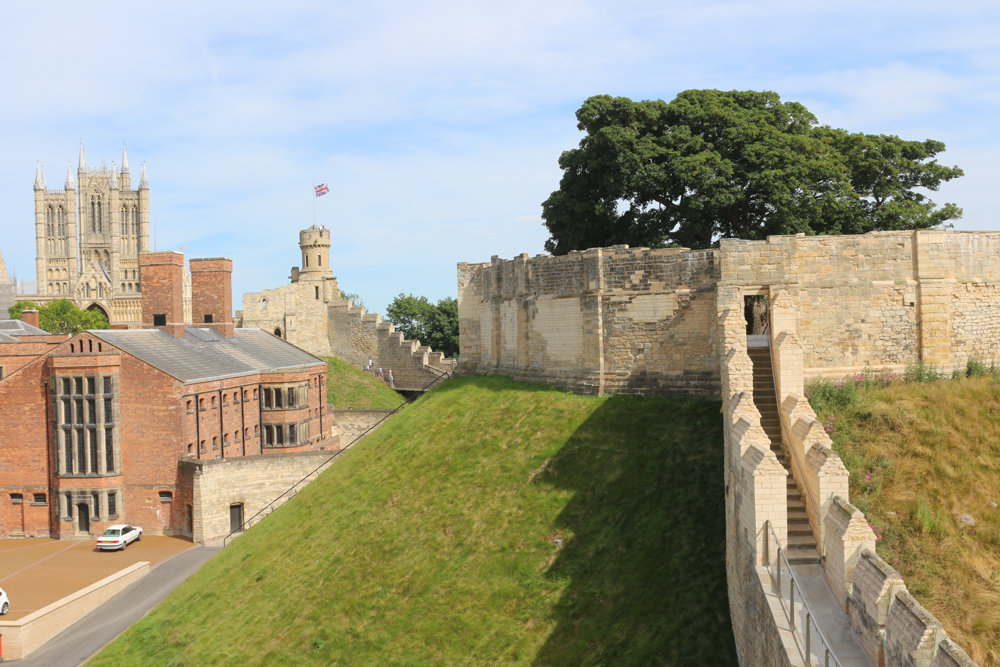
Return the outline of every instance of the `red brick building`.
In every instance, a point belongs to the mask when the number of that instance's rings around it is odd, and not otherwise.
[[[191,478],[182,472],[181,458],[208,459],[266,455],[270,453],[337,448],[326,406],[326,362],[260,329],[233,329],[229,259],[191,260],[195,327],[183,327],[182,255],[172,252],[140,253],[144,329],[96,330],[73,335],[49,335],[26,322],[0,325],[0,537],[23,536],[83,537],[96,534],[112,523],[129,522],[151,533],[191,534],[195,517]]]

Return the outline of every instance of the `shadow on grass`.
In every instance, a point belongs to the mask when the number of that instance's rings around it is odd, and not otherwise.
[[[671,398],[612,396],[580,427],[535,481],[573,490],[575,495],[558,518],[556,541],[569,534],[547,575],[571,580],[555,611],[556,627],[535,658],[535,665],[737,665],[726,586],[722,420],[717,402]]]

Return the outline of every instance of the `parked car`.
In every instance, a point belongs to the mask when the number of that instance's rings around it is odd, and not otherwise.
[[[118,549],[123,550],[132,542],[141,540],[142,532],[142,528],[123,524],[118,524],[109,527],[105,531],[97,540],[97,547],[101,550],[114,550]]]
[[[9,610],[9,600],[8,596],[4,590],[0,587],[0,615],[6,615]]]

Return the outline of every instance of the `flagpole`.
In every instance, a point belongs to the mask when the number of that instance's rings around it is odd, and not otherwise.
[[[312,185],[313,189],[312,197],[313,219],[313,225],[315,226],[316,222],[315,201],[316,198],[315,193],[315,185],[314,181]]]

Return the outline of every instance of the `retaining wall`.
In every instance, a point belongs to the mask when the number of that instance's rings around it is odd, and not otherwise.
[[[139,562],[24,617],[15,621],[0,621],[0,635],[2,639],[2,659],[7,660],[24,658],[74,623],[102,605],[128,586],[149,573],[149,562]]]

